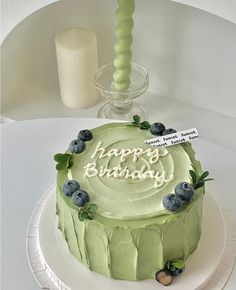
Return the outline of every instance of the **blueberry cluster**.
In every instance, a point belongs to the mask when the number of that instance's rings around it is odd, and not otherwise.
[[[166,129],[165,125],[159,122],[158,122],[151,124],[150,130],[151,134],[157,136],[162,136],[170,134],[176,133],[176,130],[171,128]]]
[[[90,141],[93,137],[93,136],[92,132],[86,129],[85,130],[81,130],[78,135],[76,139],[72,141],[71,142],[69,146],[70,151],[77,154],[81,153],[85,150],[86,146],[85,142],[88,141]]]
[[[173,193],[166,195],[163,199],[163,204],[166,209],[171,212],[176,212],[181,206],[184,202],[190,201],[194,193],[194,187],[190,184],[186,182],[182,182],[178,184],[177,184],[175,188],[175,194],[171,194]]]
[[[73,180],[67,180],[63,185],[62,189],[63,193],[67,196],[71,196],[72,197],[72,201],[75,205],[79,207],[83,207],[90,199],[88,193],[85,191],[80,189],[80,185],[77,181]]]

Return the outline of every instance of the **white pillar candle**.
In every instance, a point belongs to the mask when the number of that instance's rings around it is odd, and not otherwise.
[[[97,53],[97,42],[96,35],[92,30],[79,27],[74,28],[70,28],[57,34],[55,38],[57,61],[60,89],[62,102],[67,106],[73,108],[86,108],[95,104],[98,99],[98,94],[94,85],[94,76],[98,66]]]

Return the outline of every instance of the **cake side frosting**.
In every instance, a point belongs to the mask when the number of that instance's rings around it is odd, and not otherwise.
[[[59,227],[67,241],[70,252],[91,270],[102,274],[112,278],[128,280],[137,280],[153,278],[156,272],[162,269],[164,265],[167,261],[179,259],[185,260],[196,249],[201,233],[201,218],[202,196],[197,200],[187,209],[180,214],[168,218],[160,217],[137,221],[123,221],[123,224],[119,224],[117,220],[111,220],[97,215],[95,219],[91,221],[87,220],[83,222],[79,221],[77,210],[68,207],[59,195],[57,203],[58,207]]]
[[[144,140],[150,138],[150,133],[133,127],[127,127],[125,123],[100,126],[92,130],[94,137],[92,141],[86,144],[86,150],[74,158],[73,168],[59,171],[57,183],[57,210],[59,226],[67,242],[71,253],[91,270],[116,279],[135,280],[153,278],[156,271],[161,270],[167,261],[179,259],[185,260],[196,248],[201,234],[201,218],[204,187],[197,189],[191,202],[184,204],[178,212],[172,214],[164,208],[162,202],[163,196],[173,191],[177,183],[181,181],[190,181],[189,170],[192,164],[200,175],[201,171],[200,163],[196,160],[190,143],[168,147],[168,155],[163,149],[157,162],[150,163],[150,157],[158,158],[158,154],[147,154],[143,153],[151,147],[144,144]],[[99,173],[90,177],[85,174],[87,164],[94,162],[93,156],[99,157],[95,148],[102,148],[107,151],[101,151],[105,157],[95,159],[98,168],[105,167],[112,168],[121,166],[131,171],[140,170],[145,163],[147,169],[162,173],[164,170],[167,174],[166,181],[159,187],[155,187],[155,178],[144,178],[140,174],[138,179],[128,178],[103,176],[99,178]],[[78,218],[78,208],[71,202],[71,198],[64,195],[61,189],[68,176],[78,181],[84,189],[90,193],[91,200],[98,205],[98,212],[93,220],[86,220],[82,223]],[[121,160],[121,149],[127,149],[133,150],[138,148],[143,149],[135,162],[133,153],[128,151],[127,160]],[[116,149],[113,153],[112,158],[105,156],[112,149]]]

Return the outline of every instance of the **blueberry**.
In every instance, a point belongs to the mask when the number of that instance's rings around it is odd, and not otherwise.
[[[78,135],[78,139],[85,141],[83,142],[91,140],[93,137],[93,136],[92,132],[86,129],[85,130],[81,130]]]
[[[163,137],[165,135],[172,134],[178,132],[174,129],[170,128],[166,129],[162,132]]]
[[[70,143],[69,148],[72,153],[74,153],[78,154],[84,151],[86,146],[84,141],[77,139],[74,140]]]
[[[63,184],[62,189],[63,193],[68,196],[71,196],[75,191],[80,189],[80,186],[78,182],[74,180],[68,180]]]
[[[166,286],[170,285],[173,281],[173,279],[172,275],[170,271],[163,269],[165,270],[158,271],[155,275],[155,279],[160,283],[165,286]]]
[[[183,273],[184,269],[176,269],[172,271],[170,271],[172,275],[172,276],[176,277]]]
[[[163,204],[166,209],[171,212],[173,212],[177,211],[180,207],[182,203],[182,199],[177,195],[175,194],[169,194],[165,196],[164,196],[163,200]]]
[[[162,135],[162,134],[165,129],[165,127],[162,123],[158,122],[157,123],[153,123],[150,128],[150,131],[152,135]]]
[[[191,200],[192,197],[194,193],[194,189],[192,185],[186,182],[182,182],[178,184],[177,184],[175,188],[175,192],[177,196],[178,195],[183,201],[187,201]]]
[[[72,202],[79,207],[83,207],[88,201],[89,203],[89,196],[87,192],[82,190],[78,190],[74,192],[72,196]]]

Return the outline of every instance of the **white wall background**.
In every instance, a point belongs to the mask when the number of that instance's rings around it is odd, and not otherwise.
[[[213,15],[186,6],[164,1],[148,0],[149,6],[146,1],[136,1],[137,5],[135,21],[135,42],[134,47],[135,59],[142,64],[148,67],[151,79],[150,86],[150,90],[164,96],[203,107],[229,115],[236,116],[236,25]]]
[[[20,0],[22,1],[16,0],[2,0],[1,3],[2,19],[1,24],[2,22],[1,40],[3,40],[12,29],[26,17],[41,8],[45,6],[54,2],[58,1],[60,0]],[[165,0],[168,1],[172,1],[192,6],[209,12],[222,17],[232,22],[236,23],[236,0]]]
[[[2,24],[1,31],[1,43],[4,39],[10,32],[14,27],[29,15],[41,8],[56,1],[57,0],[19,0],[2,0],[1,3],[1,17],[2,15],[1,24]]]
[[[171,0],[176,2],[181,3],[195,7],[214,14],[229,20],[235,23],[236,23],[236,1],[234,0]]]
[[[150,75],[150,91],[160,96],[189,103],[231,116],[236,116],[236,25],[218,17],[194,8],[165,0],[136,0],[134,39],[133,49],[134,53],[134,60],[148,68]],[[89,26],[97,33],[98,39],[99,59],[100,65],[109,62],[113,59],[113,52],[112,48],[114,40],[113,33],[115,24],[113,14],[116,6],[115,1],[107,0],[61,0],[38,11],[28,17],[15,28],[4,41],[2,47],[3,62],[2,67],[2,82],[3,86],[2,101],[3,110],[10,106],[13,100],[20,99],[19,106],[26,106],[35,96],[29,94],[30,88],[37,87],[41,95],[59,95],[54,44],[55,33],[70,26]]]

